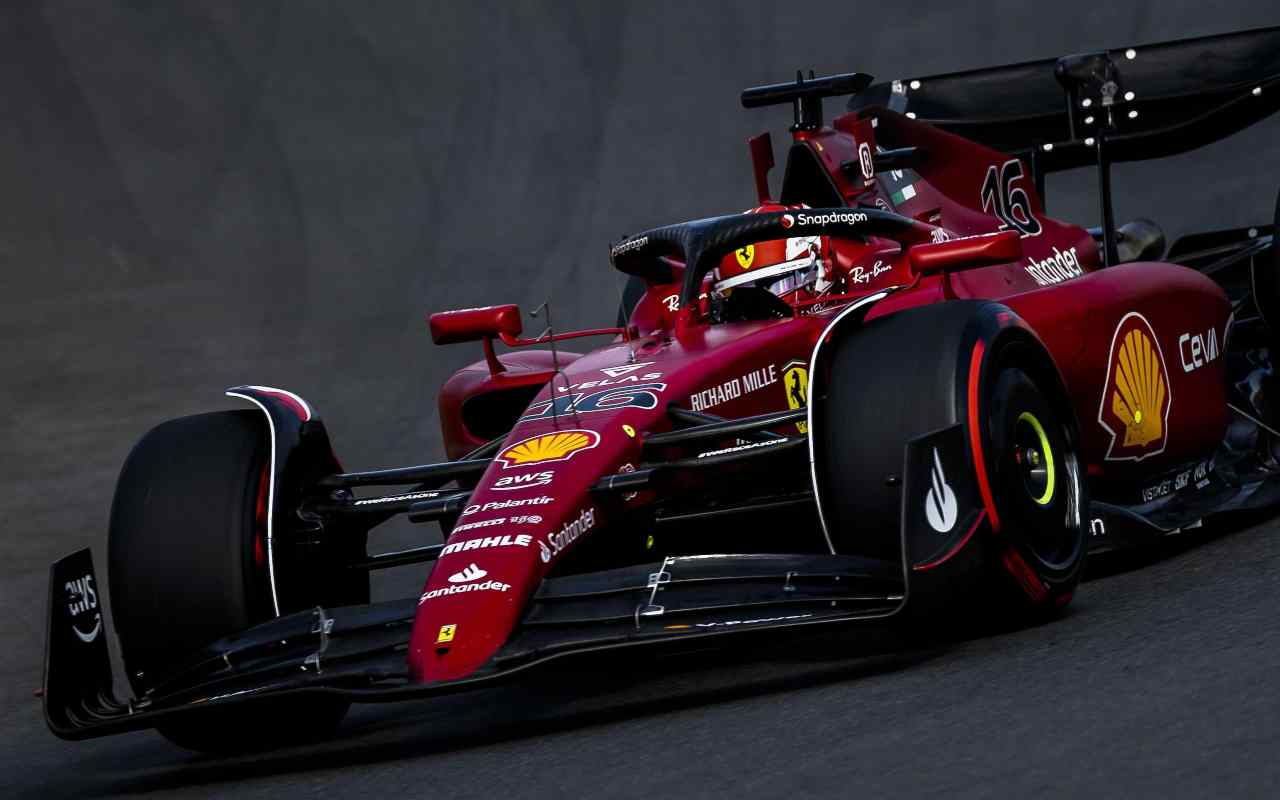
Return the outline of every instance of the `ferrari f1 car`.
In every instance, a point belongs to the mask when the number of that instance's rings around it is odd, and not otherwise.
[[[343,471],[314,407],[288,390],[244,385],[226,392],[249,407],[168,421],[146,434],[126,459],[113,501],[107,550],[112,614],[132,698],[114,695],[100,585],[87,549],[52,566],[44,699],[49,727],[72,740],[150,726],[197,750],[262,745],[332,730],[351,702],[401,700],[481,686],[578,653],[651,648],[931,616],[980,597],[993,614],[1048,616],[1071,601],[1088,551],[1132,545],[1194,527],[1224,511],[1274,507],[1280,498],[1280,436],[1270,352],[1280,319],[1273,225],[1194,233],[1167,246],[1156,223],[1112,219],[1110,165],[1185,152],[1224,137],[1280,109],[1280,28],[878,84],[862,73],[805,79],[743,91],[743,106],[793,105],[792,140],[778,194],[769,185],[774,153],[767,133],[749,140],[758,197],[754,210],[637,232],[610,247],[610,262],[630,280],[616,327],[525,336],[521,312],[512,304],[437,313],[429,321],[436,344],[480,342],[484,358],[450,377],[438,397],[448,462],[373,471]],[[1044,205],[1046,175],[1079,166],[1098,170],[1101,220],[1092,229],[1050,218]],[[370,530],[396,515],[442,527],[443,542],[370,554]],[[370,571],[425,563],[420,596],[370,604]],[[563,344],[587,335],[611,337],[606,345],[580,355]],[[824,125],[823,99],[848,95],[848,112]]]

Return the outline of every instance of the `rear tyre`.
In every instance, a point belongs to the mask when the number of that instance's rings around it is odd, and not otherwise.
[[[977,397],[980,447],[1000,530],[989,521],[975,538],[932,576],[945,575],[946,598],[931,598],[920,607],[941,609],[971,597],[991,599],[995,613],[1011,619],[1052,613],[1069,602],[1084,563],[1085,524],[1081,510],[1088,507],[1078,470],[1075,418],[1051,359],[1029,330],[1007,324],[1013,314],[999,304],[977,301],[956,301],[902,311],[836,334],[817,369],[822,370],[814,402],[815,467],[823,486],[823,514],[835,552],[895,560],[901,558],[901,526],[904,448],[913,439],[956,425],[964,425],[970,442],[969,385],[974,352],[982,346]]]
[[[258,411],[226,411],[166,421],[145,435],[128,456],[117,483],[108,536],[108,572],[112,609],[125,667],[135,692],[142,694],[198,648],[274,616],[266,564],[265,535],[270,438],[265,419]],[[218,709],[159,727],[162,734],[184,748],[217,751],[255,749],[331,733],[347,710],[347,701],[287,698],[251,707]]]

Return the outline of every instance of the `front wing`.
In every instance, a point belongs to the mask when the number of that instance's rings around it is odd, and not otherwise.
[[[937,532],[922,526],[921,514],[903,513],[901,560],[890,561],[831,554],[713,554],[669,557],[658,563],[546,579],[530,600],[521,624],[491,661],[467,679],[423,684],[409,676],[405,652],[418,601],[414,599],[329,609],[319,607],[282,616],[207,645],[140,697],[124,701],[115,697],[103,611],[97,601],[97,580],[88,548],[69,555],[51,566],[43,708],[50,728],[59,737],[75,740],[152,727],[174,718],[286,695],[337,695],[359,702],[391,702],[478,688],[518,675],[553,660],[593,653],[707,645],[730,637],[781,636],[822,626],[863,625],[901,615],[910,595],[926,599],[956,575],[952,570],[936,569],[939,541]],[[919,438],[906,447],[904,468],[919,462],[938,445],[957,436],[954,428]],[[965,509],[952,552],[959,553],[985,517],[980,508]],[[907,468],[904,496],[923,496],[930,477]],[[956,476],[957,496],[976,496],[976,488],[959,485],[973,478]],[[969,557],[953,560],[966,570]]]

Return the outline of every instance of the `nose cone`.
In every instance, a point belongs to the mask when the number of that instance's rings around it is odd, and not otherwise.
[[[422,682],[460,679],[477,671],[506,640],[516,623],[527,596],[537,584],[537,555],[521,564],[518,558],[471,557],[461,553],[439,564],[421,597],[410,642],[408,659],[411,675]],[[531,546],[532,536],[528,534],[502,534],[491,538],[500,540],[489,549],[519,548],[536,555],[538,549]],[[517,537],[529,543],[516,542]]]
[[[609,415],[601,415],[601,429],[584,427],[534,432],[527,428],[512,437],[483,476],[452,531],[420,597],[408,655],[411,674],[419,681],[457,680],[479,671],[509,638],[546,573],[573,547],[603,524],[604,516],[589,490],[599,476],[638,456],[638,446]]]

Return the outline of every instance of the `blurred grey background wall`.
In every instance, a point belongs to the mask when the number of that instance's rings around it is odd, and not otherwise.
[[[783,134],[789,110],[742,111],[736,93],[745,86],[785,79],[798,67],[824,72],[863,70],[884,78],[941,72],[1277,23],[1280,12],[1272,1],[1061,3],[997,0],[972,7],[954,2],[313,3],[18,2],[0,9],[0,461],[0,609],[0,713],[26,727],[39,670],[47,564],[73,547],[102,544],[115,474],[133,441],[162,418],[231,406],[220,394],[227,385],[251,382],[290,387],[319,407],[347,467],[365,469],[440,457],[435,391],[451,370],[479,357],[476,347],[434,348],[424,318],[435,309],[514,301],[528,309],[551,297],[561,323],[597,325],[611,320],[620,283],[607,264],[606,242],[645,226],[746,208],[754,198],[743,140],[763,128]],[[1276,127],[1263,125],[1196,155],[1116,169],[1118,217],[1151,216],[1174,237],[1197,227],[1270,221],[1280,170]],[[1050,180],[1049,211],[1093,225],[1097,211],[1088,173]]]

